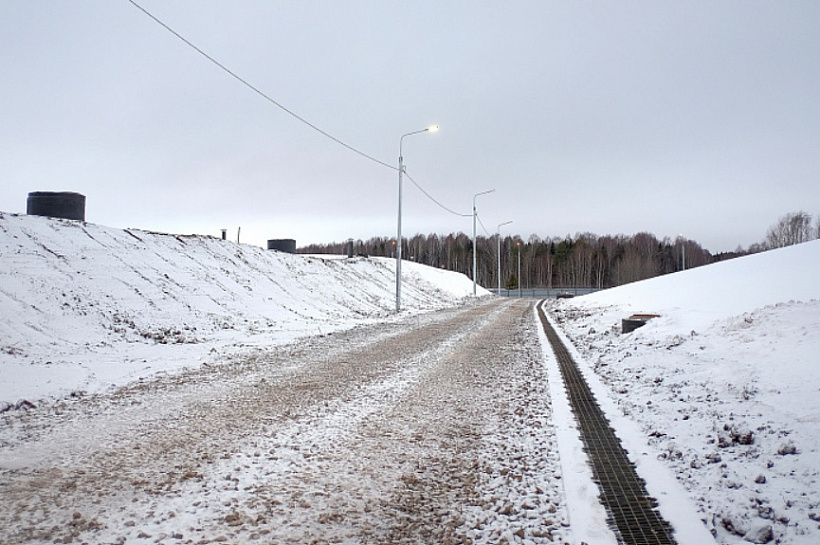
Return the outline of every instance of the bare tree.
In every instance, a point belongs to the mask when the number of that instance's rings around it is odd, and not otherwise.
[[[770,228],[766,235],[765,245],[769,249],[779,248],[809,241],[813,239],[816,233],[812,233],[812,216],[805,212],[801,211],[794,213],[790,213],[780,218],[777,223]]]

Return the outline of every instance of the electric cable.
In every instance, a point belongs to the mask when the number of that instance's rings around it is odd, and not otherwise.
[[[397,172],[397,167],[376,158],[359,150],[327,132],[286,107],[258,88],[240,76],[223,64],[194,44],[139,4],[134,0],[128,0],[131,4],[188,46],[219,68],[248,88],[289,115],[336,143],[371,161]],[[441,203],[431,195],[405,171],[404,173],[419,190],[430,200],[443,209],[452,214],[462,217],[468,217],[472,214],[462,214],[451,209]]]
[[[463,214],[455,211],[446,206],[437,200],[433,197],[419,184],[408,174],[405,169],[404,175],[425,195],[425,196],[441,208],[446,211],[454,215],[462,217],[471,217],[473,214]]]
[[[478,221],[485,233],[488,237],[492,237],[492,236],[482,221],[479,214],[476,211],[476,217]]]
[[[397,167],[389,164],[373,157],[357,149],[325,131],[289,109],[237,74],[195,45],[140,5],[134,0],[128,0],[130,3],[202,56],[263,98],[294,118],[326,137],[359,155],[378,164],[397,171]]]

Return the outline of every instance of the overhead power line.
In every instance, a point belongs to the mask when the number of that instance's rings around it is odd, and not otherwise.
[[[471,214],[463,214],[455,211],[446,206],[437,200],[433,197],[412,178],[405,170],[404,175],[429,199],[441,208],[446,211],[454,215],[462,217],[471,217]]]
[[[131,4],[155,22],[161,26],[192,49],[245,86],[292,117],[329,139],[351,151],[369,160],[397,172],[397,167],[376,158],[348,144],[300,116],[237,74],[194,44],[139,4],[134,0],[128,0]],[[452,214],[463,217],[469,217],[471,214],[461,214],[445,206],[433,197],[405,172],[407,176],[418,189],[429,199],[443,209]]]
[[[172,28],[133,0],[127,0],[134,6],[158,24],[160,25],[180,40],[212,63],[263,98],[299,121],[326,137],[359,155],[369,160],[393,170],[398,170],[397,167],[375,158],[368,154],[361,151],[330,134],[286,107],[240,76],[208,54],[177,32]]]
[[[476,211],[476,217],[479,223],[487,236],[490,237],[492,236],[486,227],[483,223],[479,214]]]

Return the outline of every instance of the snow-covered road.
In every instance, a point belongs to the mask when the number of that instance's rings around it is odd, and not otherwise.
[[[0,543],[493,543],[512,542],[553,543],[564,536],[566,517],[546,374],[531,304],[525,301],[488,301],[477,306],[412,316],[401,322],[359,328],[264,351],[243,359],[144,380],[108,394],[3,414],[0,429]]]

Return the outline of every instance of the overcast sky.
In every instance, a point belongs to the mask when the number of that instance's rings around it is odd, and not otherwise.
[[[292,117],[230,76],[125,0],[7,0],[0,3],[0,212],[24,212],[29,191],[77,191],[87,196],[86,220],[108,226],[218,235],[226,227],[231,238],[263,246],[269,238],[295,238],[298,244],[396,235],[399,137],[437,122],[442,130],[405,137],[402,151],[408,174],[446,207],[469,216],[475,192],[497,190],[477,199],[480,218],[491,233],[505,220],[504,234],[559,236],[578,233],[625,234],[648,231],[661,238],[682,235],[717,253],[761,241],[768,227],[789,211],[820,215],[820,2],[690,1],[683,2],[411,1],[136,0],[147,10],[271,98],[338,139],[393,168],[358,155]],[[472,219],[448,213],[404,180],[403,234],[472,232]]]

